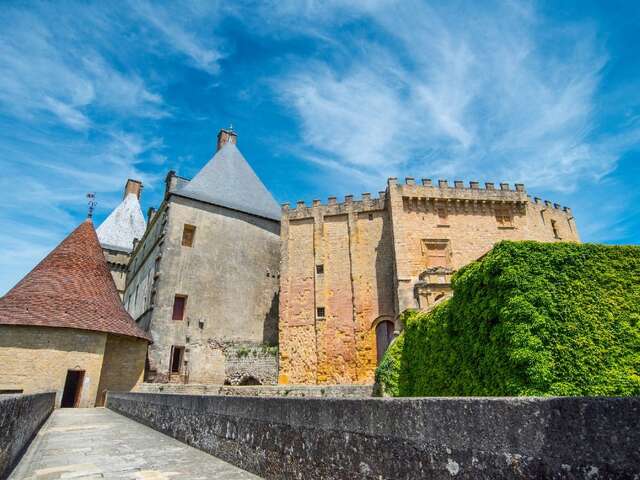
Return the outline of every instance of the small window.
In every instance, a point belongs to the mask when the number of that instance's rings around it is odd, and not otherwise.
[[[497,223],[499,228],[513,228],[513,216],[510,209],[507,207],[496,207],[495,211],[495,215]]]
[[[325,307],[318,307],[317,310],[317,318],[325,318]]]
[[[184,347],[180,346],[172,346],[171,353],[170,373],[180,373],[182,369],[183,358],[184,352]]]
[[[195,235],[196,227],[192,225],[186,224],[184,226],[182,238],[182,246],[191,247],[193,246]]]
[[[558,231],[557,224],[555,220],[551,220],[551,225],[554,237],[557,239],[560,239],[559,233]]]
[[[319,275],[324,273],[324,266],[323,264],[319,264],[317,265],[316,266],[316,273]]]
[[[185,307],[186,307],[187,296],[181,295],[175,295],[174,300],[172,318],[174,320],[183,320],[184,318]]]
[[[371,221],[374,219],[374,215],[371,213],[369,214],[368,215],[368,220]]]

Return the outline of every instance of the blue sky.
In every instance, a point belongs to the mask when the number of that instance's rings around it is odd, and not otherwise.
[[[239,134],[239,147],[279,202],[382,191],[388,176],[522,182],[530,193],[572,207],[584,241],[614,243],[640,243],[640,60],[640,4],[632,1],[587,2],[429,2],[369,0],[158,3],[138,2],[4,2],[0,17],[0,149],[2,201],[0,205],[0,294],[10,288],[86,216],[85,193],[94,190],[98,199],[97,225],[120,200],[127,177],[144,180],[143,209],[159,203],[168,169],[190,178],[213,155],[217,130],[232,123]]]

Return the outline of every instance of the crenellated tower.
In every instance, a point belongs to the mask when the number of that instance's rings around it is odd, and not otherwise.
[[[388,178],[386,189],[373,198],[369,192],[356,199],[349,194],[340,202],[330,196],[325,204],[316,199],[309,205],[299,200],[293,209],[288,203],[282,206],[281,236],[282,240],[280,311],[280,383],[371,383],[377,362],[397,331],[402,328],[397,317],[407,309],[427,310],[449,295],[451,276],[458,269],[482,256],[500,240],[579,241],[573,216],[570,209],[529,197],[523,184],[489,183],[469,182],[423,179],[419,182],[408,176],[402,184],[395,178]]]

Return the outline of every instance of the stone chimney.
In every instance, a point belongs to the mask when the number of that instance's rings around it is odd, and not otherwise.
[[[226,129],[221,129],[218,134],[217,139],[217,147],[216,151],[219,151],[226,143],[230,143],[237,144],[237,133],[233,131],[232,127]]]
[[[128,194],[134,194],[139,200],[140,198],[141,191],[143,187],[142,182],[138,180],[128,179],[125,186],[123,198],[125,199]]]

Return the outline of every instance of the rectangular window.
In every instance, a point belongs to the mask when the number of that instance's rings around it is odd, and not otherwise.
[[[450,267],[450,255],[449,240],[445,239],[436,239],[432,240],[423,240],[423,253],[426,257],[426,268],[435,267],[443,267],[447,268]]]
[[[511,211],[509,207],[495,207],[495,215],[497,223],[499,228],[513,228],[513,216]]]
[[[557,239],[560,239],[559,233],[557,227],[556,221],[555,220],[551,220],[551,225],[554,237]]]
[[[182,246],[191,247],[193,246],[195,235],[196,227],[188,224],[184,224],[182,239]]]
[[[183,357],[184,351],[184,347],[180,346],[172,346],[171,353],[170,373],[180,373],[182,369]]]
[[[173,310],[172,319],[175,320],[183,320],[186,306],[187,296],[181,295],[176,295],[174,298]]]
[[[325,307],[318,307],[317,310],[317,318],[325,318]]]
[[[320,264],[316,265],[316,273],[319,274],[323,274],[324,272],[324,266],[323,264]]]

